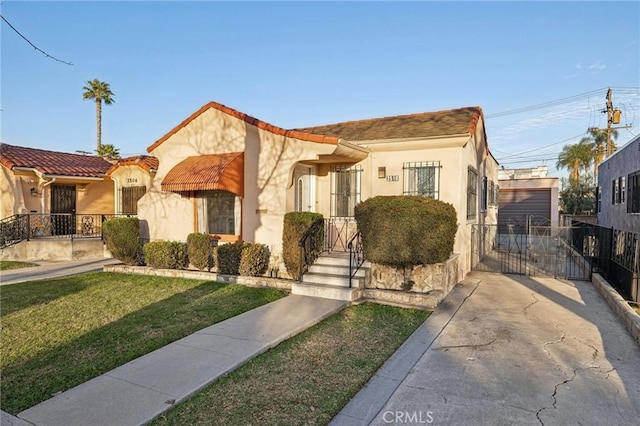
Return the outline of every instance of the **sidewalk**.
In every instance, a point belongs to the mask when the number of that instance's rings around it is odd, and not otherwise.
[[[13,269],[0,272],[0,285],[9,285],[29,281],[55,278],[89,272],[102,271],[104,265],[117,264],[121,262],[116,259],[110,258],[93,260],[56,261],[35,261],[39,266],[25,268]]]
[[[346,307],[347,302],[291,295],[211,326],[121,366],[26,410],[18,414],[18,418],[36,425],[66,426],[73,425],[140,425],[154,418],[223,375],[237,368],[249,360]]]

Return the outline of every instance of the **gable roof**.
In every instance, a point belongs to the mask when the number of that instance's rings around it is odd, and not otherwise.
[[[455,135],[474,133],[478,122],[483,116],[482,108],[476,106],[440,111],[361,120],[296,129],[297,131],[329,136],[352,141],[357,141],[438,136]]]
[[[141,155],[137,156],[133,156],[122,158],[117,160],[116,164],[110,167],[106,174],[111,175],[118,167],[125,166],[136,165],[146,171],[150,173],[158,168],[159,164],[159,160],[155,157],[146,155]]]
[[[33,169],[41,174],[55,176],[92,177],[103,177],[112,164],[100,157],[67,153],[17,146],[2,143],[0,146],[0,164],[11,170],[17,167],[28,168]]]
[[[335,137],[312,134],[296,130],[287,130],[270,124],[216,102],[209,102],[151,145],[147,148],[147,152],[151,152],[165,141],[175,134],[180,130],[185,127],[192,121],[211,108],[215,109],[255,126],[263,130],[268,131],[274,134],[298,139],[311,142],[322,143],[337,145],[339,140]]]

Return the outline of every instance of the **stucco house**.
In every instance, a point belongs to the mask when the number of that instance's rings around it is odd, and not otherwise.
[[[100,157],[58,152],[12,145],[2,143],[0,147],[0,162],[2,171],[0,175],[0,187],[2,191],[2,205],[0,209],[0,219],[17,214],[82,213],[114,213],[113,182],[105,174],[112,164]]]
[[[1,192],[0,221],[6,234],[10,228],[12,235],[2,235],[2,248],[9,244],[17,244],[24,239],[34,240],[39,238],[54,237],[58,240],[55,246],[31,243],[22,245],[35,247],[15,247],[2,251],[2,258],[17,258],[34,260],[45,259],[63,259],[69,256],[79,256],[78,250],[68,250],[61,239],[72,236],[76,238],[97,238],[101,236],[102,223],[117,214],[136,214],[137,201],[150,185],[158,163],[157,159],[146,155],[126,158],[110,162],[101,157],[67,153],[12,145],[3,143],[0,147],[0,184]],[[102,256],[102,247],[91,249],[98,257]]]
[[[635,138],[600,164],[598,168],[598,184],[597,221],[598,225],[629,232],[640,233],[640,136]]]
[[[470,249],[472,224],[495,224],[497,220],[497,204],[490,194],[497,184],[497,163],[489,150],[481,107],[475,107],[380,118],[289,130],[275,126],[215,102],[209,102],[146,149],[160,162],[150,190],[137,202],[143,237],[153,240],[184,240],[191,232],[206,232],[216,235],[224,242],[239,240],[267,244],[272,254],[272,262],[278,262],[281,246],[284,214],[291,211],[315,211],[330,219],[337,229],[346,229],[353,221],[353,208],[359,201],[379,195],[411,194],[433,197],[452,204],[457,211],[459,226],[454,251],[460,254],[459,277],[470,271],[471,256]]]

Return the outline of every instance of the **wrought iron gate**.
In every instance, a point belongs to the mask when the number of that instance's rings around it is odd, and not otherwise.
[[[589,264],[572,245],[581,243],[576,237],[579,229],[568,227],[534,226],[529,227],[510,225],[503,226],[497,225],[472,225],[472,269],[485,271],[534,276],[551,276],[557,278],[575,280],[591,280],[591,268]]]

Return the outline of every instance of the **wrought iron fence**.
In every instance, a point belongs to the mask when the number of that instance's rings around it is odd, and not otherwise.
[[[66,239],[85,238],[102,238],[102,224],[107,221],[116,217],[129,217],[135,215],[113,214],[77,214],[53,213],[51,214],[33,214],[15,215],[0,221],[0,247],[3,248],[24,240],[47,238],[62,238]]]
[[[28,239],[29,235],[28,219],[28,215],[14,215],[0,220],[0,248],[4,248],[12,245],[24,240]]]
[[[595,272],[599,273],[625,298],[640,303],[640,234],[582,222],[575,221],[571,224],[579,232],[574,232],[572,244],[576,251],[580,253],[589,263]]]

